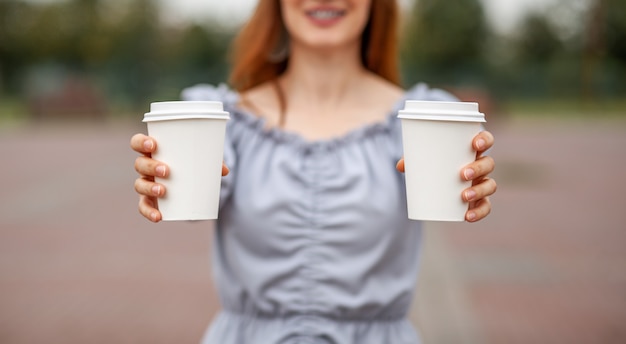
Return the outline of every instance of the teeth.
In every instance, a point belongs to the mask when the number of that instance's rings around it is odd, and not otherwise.
[[[317,10],[319,11],[314,11],[310,12],[310,15],[315,18],[324,20],[328,19],[332,19],[336,17],[338,17],[342,14],[341,11],[323,10]]]

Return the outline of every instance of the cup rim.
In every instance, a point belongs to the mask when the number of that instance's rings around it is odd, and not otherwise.
[[[168,120],[199,119],[229,119],[229,113],[224,111],[222,102],[216,101],[162,101],[158,102],[152,102],[150,105],[150,111],[144,114],[143,122],[161,121]]]
[[[474,102],[427,101],[406,100],[404,109],[399,110],[397,118],[404,119],[446,121],[481,122],[486,122],[485,115],[478,110],[478,103]]]

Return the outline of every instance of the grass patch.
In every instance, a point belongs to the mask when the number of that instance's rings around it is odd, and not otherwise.
[[[626,99],[616,99],[618,98],[593,100],[577,99],[548,99],[526,100],[512,100],[505,103],[504,105],[508,114],[513,117],[549,118],[564,119],[568,118],[575,119],[626,119]]]
[[[22,99],[13,97],[0,96],[0,131],[10,130],[20,126],[28,122],[30,118],[26,104]]]

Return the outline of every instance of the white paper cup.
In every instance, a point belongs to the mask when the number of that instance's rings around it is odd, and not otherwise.
[[[147,123],[148,134],[156,140],[157,148],[152,157],[168,165],[170,172],[168,178],[155,178],[156,182],[163,184],[166,189],[165,196],[158,199],[158,208],[162,215],[162,220],[201,220],[216,219],[218,214],[222,164],[226,122],[229,118],[229,114],[223,111],[222,102],[196,101],[152,102],[149,112],[145,114],[143,122]]]
[[[481,131],[482,123],[486,121],[483,114],[479,112],[477,103],[457,102],[413,101],[405,101],[405,108],[398,112],[402,125],[408,215],[408,219],[432,221],[464,221],[468,205],[462,198],[463,190],[471,186],[471,182],[464,181],[461,177],[461,168],[475,160],[476,154],[472,147],[472,139]]]

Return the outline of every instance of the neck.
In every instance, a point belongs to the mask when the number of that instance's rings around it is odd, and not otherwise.
[[[288,68],[279,81],[283,85],[288,101],[297,100],[313,101],[317,103],[334,104],[338,103],[348,91],[355,88],[367,73],[361,62],[359,43],[341,50],[325,50],[313,49],[297,45],[292,46]]]

